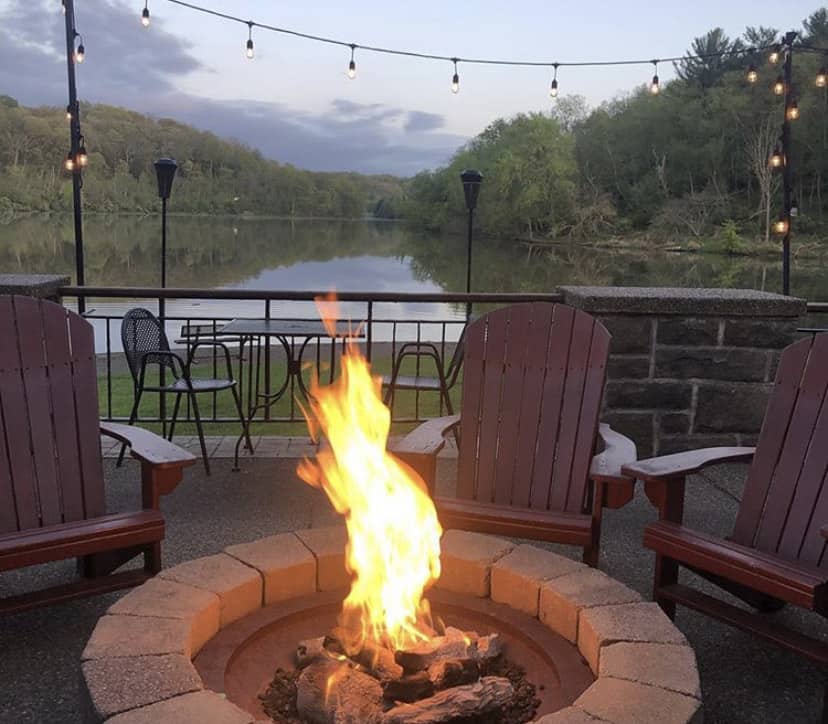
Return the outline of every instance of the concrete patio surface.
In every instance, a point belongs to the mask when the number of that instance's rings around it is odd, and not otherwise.
[[[331,525],[338,519],[321,493],[298,480],[295,474],[296,458],[313,451],[306,438],[264,439],[255,458],[244,458],[241,472],[231,472],[232,460],[215,459],[212,477],[206,477],[200,464],[189,469],[178,489],[161,501],[167,522],[167,536],[163,549],[165,567],[222,550],[227,545],[250,541],[273,533]],[[698,654],[706,722],[818,722],[825,675],[799,657],[700,615],[680,608],[676,623]],[[4,724],[69,724],[79,721],[79,656],[98,619],[122,592],[0,618],[0,721]],[[639,488],[635,500],[622,510],[606,512],[600,567],[649,599],[653,555],[641,547],[642,528],[656,515]],[[717,534],[729,533],[740,497],[744,467],[729,464],[690,479],[687,488],[686,523]],[[140,506],[139,466],[131,460],[118,470],[109,458],[105,460],[109,512],[136,509]],[[74,561],[4,574],[0,579],[0,596],[65,580],[74,573]],[[828,638],[828,625],[817,616],[787,608],[772,617]],[[439,462],[440,492],[450,492],[455,465],[450,452]],[[220,456],[227,440],[213,439],[210,450]],[[559,546],[547,547],[576,558],[579,551]],[[189,447],[198,440],[182,441]]]

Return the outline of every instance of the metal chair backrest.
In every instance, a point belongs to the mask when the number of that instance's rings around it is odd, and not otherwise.
[[[602,324],[587,314],[564,305],[539,302],[513,305],[487,314],[467,325],[464,341],[465,366],[461,407],[461,429],[457,497],[501,505],[581,513],[585,508],[588,472],[597,433],[609,348],[610,335]]]
[[[100,443],[96,364],[93,329],[86,319],[56,303],[24,296],[0,296],[0,421],[0,534],[21,531],[98,517],[105,513],[105,495]]]
[[[121,331],[122,345],[134,382],[137,386],[143,361],[146,357],[146,364],[156,364],[168,367],[175,373],[175,368],[169,356],[150,354],[154,351],[169,351],[170,347],[161,322],[149,310],[142,308],[134,308],[125,315],[122,322]]]
[[[445,371],[445,378],[448,389],[452,387],[458,378],[459,372],[463,365],[465,336],[468,328],[468,324],[464,325],[460,336],[458,339],[448,365]]]
[[[828,367],[828,334],[819,334],[793,343],[783,351],[777,370],[773,390],[767,407],[754,458],[748,474],[732,538],[735,542],[790,559],[828,568],[828,558],[825,554],[825,541],[818,531],[828,520]]]

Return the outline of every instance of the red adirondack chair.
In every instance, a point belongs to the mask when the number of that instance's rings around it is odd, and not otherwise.
[[[438,512],[443,528],[455,528],[583,546],[585,561],[597,566],[602,507],[620,507],[632,498],[634,482],[620,473],[621,464],[635,460],[635,444],[599,422],[610,337],[604,326],[586,313],[555,303],[516,304],[490,313],[469,324],[465,334],[465,367],[460,415],[427,421],[391,449],[421,474],[434,494],[436,455],[443,446],[445,433],[460,424],[460,436],[456,498],[435,497]],[[594,455],[599,437],[605,449],[600,455]]]
[[[644,481],[647,496],[659,510],[659,521],[646,527],[643,544],[656,552],[654,598],[672,619],[677,602],[793,650],[822,665],[828,664],[828,644],[769,621],[763,615],[735,606],[678,582],[679,565],[686,567],[761,611],[774,610],[787,602],[828,616],[828,558],[820,529],[828,519],[828,333],[795,342],[783,352],[756,448],[710,448],[639,461],[623,467],[624,472]],[[727,540],[682,526],[685,477],[715,463],[752,460],[732,535]]]
[[[0,513],[0,572],[76,556],[81,580],[35,592],[0,599],[0,613],[10,613],[45,604],[137,585],[161,570],[160,543],[166,530],[159,506],[159,496],[171,492],[182,478],[183,468],[195,462],[194,456],[146,430],[99,422],[93,329],[85,319],[57,304],[22,296],[0,296]],[[141,461],[143,511],[106,515],[103,470],[100,445],[101,433],[131,445],[132,455]],[[121,565],[141,553],[144,557],[144,569],[113,573]]]

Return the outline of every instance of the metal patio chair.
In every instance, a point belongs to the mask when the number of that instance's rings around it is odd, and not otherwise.
[[[467,326],[465,325],[448,364],[444,369],[442,358],[435,344],[428,342],[409,342],[402,345],[394,361],[391,375],[382,376],[382,385],[386,389],[384,403],[393,410],[394,397],[397,390],[408,390],[432,392],[438,392],[448,414],[454,414],[449,392],[456,383],[463,364],[464,352],[464,339]],[[403,362],[407,358],[428,358],[434,362],[437,376],[406,376],[400,375]]]
[[[171,351],[168,340],[161,323],[151,312],[143,308],[136,308],[129,311],[124,317],[121,328],[121,335],[124,352],[133,378],[135,399],[129,420],[131,426],[136,420],[141,399],[144,392],[172,393],[176,395],[168,439],[172,440],[182,395],[187,395],[193,411],[206,473],[210,476],[210,467],[197,400],[197,394],[212,393],[229,389],[232,393],[248,449],[253,450],[236,381],[233,376],[230,352],[225,343],[212,339],[200,339],[190,342],[186,362],[177,354]],[[197,349],[202,346],[219,347],[223,350],[226,364],[226,377],[220,378],[191,377],[190,371]],[[174,379],[171,383],[151,385],[146,382],[146,372],[148,364],[170,369]],[[117,465],[121,465],[126,447],[122,446]]]

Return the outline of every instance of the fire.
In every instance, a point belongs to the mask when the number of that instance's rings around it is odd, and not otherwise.
[[[422,480],[413,471],[386,451],[391,416],[388,408],[382,403],[380,378],[371,376],[370,366],[354,342],[349,344],[342,358],[341,375],[329,386],[311,385],[312,398],[305,414],[313,438],[321,431],[324,441],[314,460],[304,459],[296,471],[305,482],[323,489],[338,512],[345,517],[348,539],[345,562],[353,577],[350,591],[343,604],[341,624],[355,630],[361,644],[368,641],[401,650],[431,637],[430,614],[423,592],[440,577],[440,527],[433,503]],[[330,333],[332,320],[336,318],[335,300],[316,300]]]

